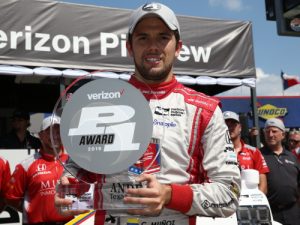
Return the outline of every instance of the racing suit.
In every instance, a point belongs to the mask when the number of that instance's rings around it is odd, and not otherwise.
[[[41,151],[26,159],[16,166],[15,170],[12,175],[9,184],[9,189],[6,194],[7,199],[23,201],[24,199],[23,210],[23,224],[30,224],[48,222],[67,222],[74,217],[62,217],[57,211],[54,204],[55,187],[63,171],[63,167],[60,162],[65,162],[68,158],[68,154],[60,154],[59,161],[52,155],[46,154]]]
[[[95,224],[141,224],[145,225],[158,224],[170,224],[174,225],[195,224],[197,215],[214,217],[218,216],[223,217],[231,215],[237,208],[240,189],[240,173],[237,164],[237,157],[234,151],[232,143],[217,100],[184,86],[178,82],[174,77],[171,81],[156,85],[142,84],[133,75],[129,82],[141,91],[149,102],[153,117],[153,138],[160,149],[160,166],[159,171],[155,170],[156,177],[160,183],[171,184],[172,192],[171,200],[159,216],[154,217],[128,216],[115,217],[99,210],[97,211]],[[91,173],[80,168],[71,160],[67,165],[68,170],[65,175],[75,174],[79,177],[93,177]],[[106,175],[95,175],[94,180],[100,183],[113,182],[116,176]],[[118,178],[127,174],[126,170]]]

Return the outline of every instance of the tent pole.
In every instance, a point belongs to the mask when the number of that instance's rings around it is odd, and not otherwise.
[[[65,82],[65,78],[61,77],[60,80],[60,94],[64,92],[66,87]],[[66,96],[64,96],[61,98],[60,107],[63,108],[65,106],[66,102]]]
[[[256,87],[252,87],[250,88],[251,94],[252,110],[253,120],[254,124],[253,124],[256,129],[257,127],[258,133],[257,137],[256,135],[255,138],[255,143],[257,148],[258,148],[262,147],[260,145],[260,128],[258,122],[258,117],[257,106],[257,102]]]

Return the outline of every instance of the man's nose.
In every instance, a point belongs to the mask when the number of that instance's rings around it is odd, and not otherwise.
[[[151,49],[158,49],[159,47],[159,42],[154,38],[150,38],[148,42],[148,48]]]
[[[273,137],[273,132],[272,131],[268,131],[267,130],[266,135],[271,137],[272,135]]]

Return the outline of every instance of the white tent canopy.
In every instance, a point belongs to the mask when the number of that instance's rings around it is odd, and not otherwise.
[[[9,75],[28,76],[54,77],[77,78],[83,76],[94,78],[112,78],[125,80],[129,80],[130,73],[119,73],[107,71],[98,71],[90,72],[85,70],[75,69],[67,69],[61,70],[53,68],[47,67],[36,67],[32,69],[27,67],[14,65],[0,65],[0,75],[4,75],[11,76]],[[213,85],[236,86],[240,86],[242,85],[250,87],[255,87],[255,78],[245,78],[241,79],[235,78],[216,78],[205,76],[196,77],[180,75],[181,76],[176,76],[177,80],[181,83],[187,85]]]

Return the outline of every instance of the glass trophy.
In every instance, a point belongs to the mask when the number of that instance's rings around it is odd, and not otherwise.
[[[127,188],[145,188],[148,184],[136,182],[135,178],[143,173],[154,173],[160,170],[160,155],[159,140],[152,138],[153,126],[153,118],[149,103],[140,91],[127,82],[118,79],[100,78],[93,80],[86,76],[77,79],[62,93],[53,110],[53,115],[61,116],[60,129],[60,135],[65,151],[69,154],[70,160],[65,166],[65,175],[68,179],[70,184],[58,184],[56,190],[60,198],[72,199],[72,205],[66,207],[62,205],[61,210],[88,210],[93,209],[120,212],[130,209],[139,209],[145,206],[134,204],[123,204]],[[77,89],[71,93],[70,90],[78,85]],[[53,138],[51,140],[54,148],[55,144]],[[59,150],[55,149],[58,155]]]

